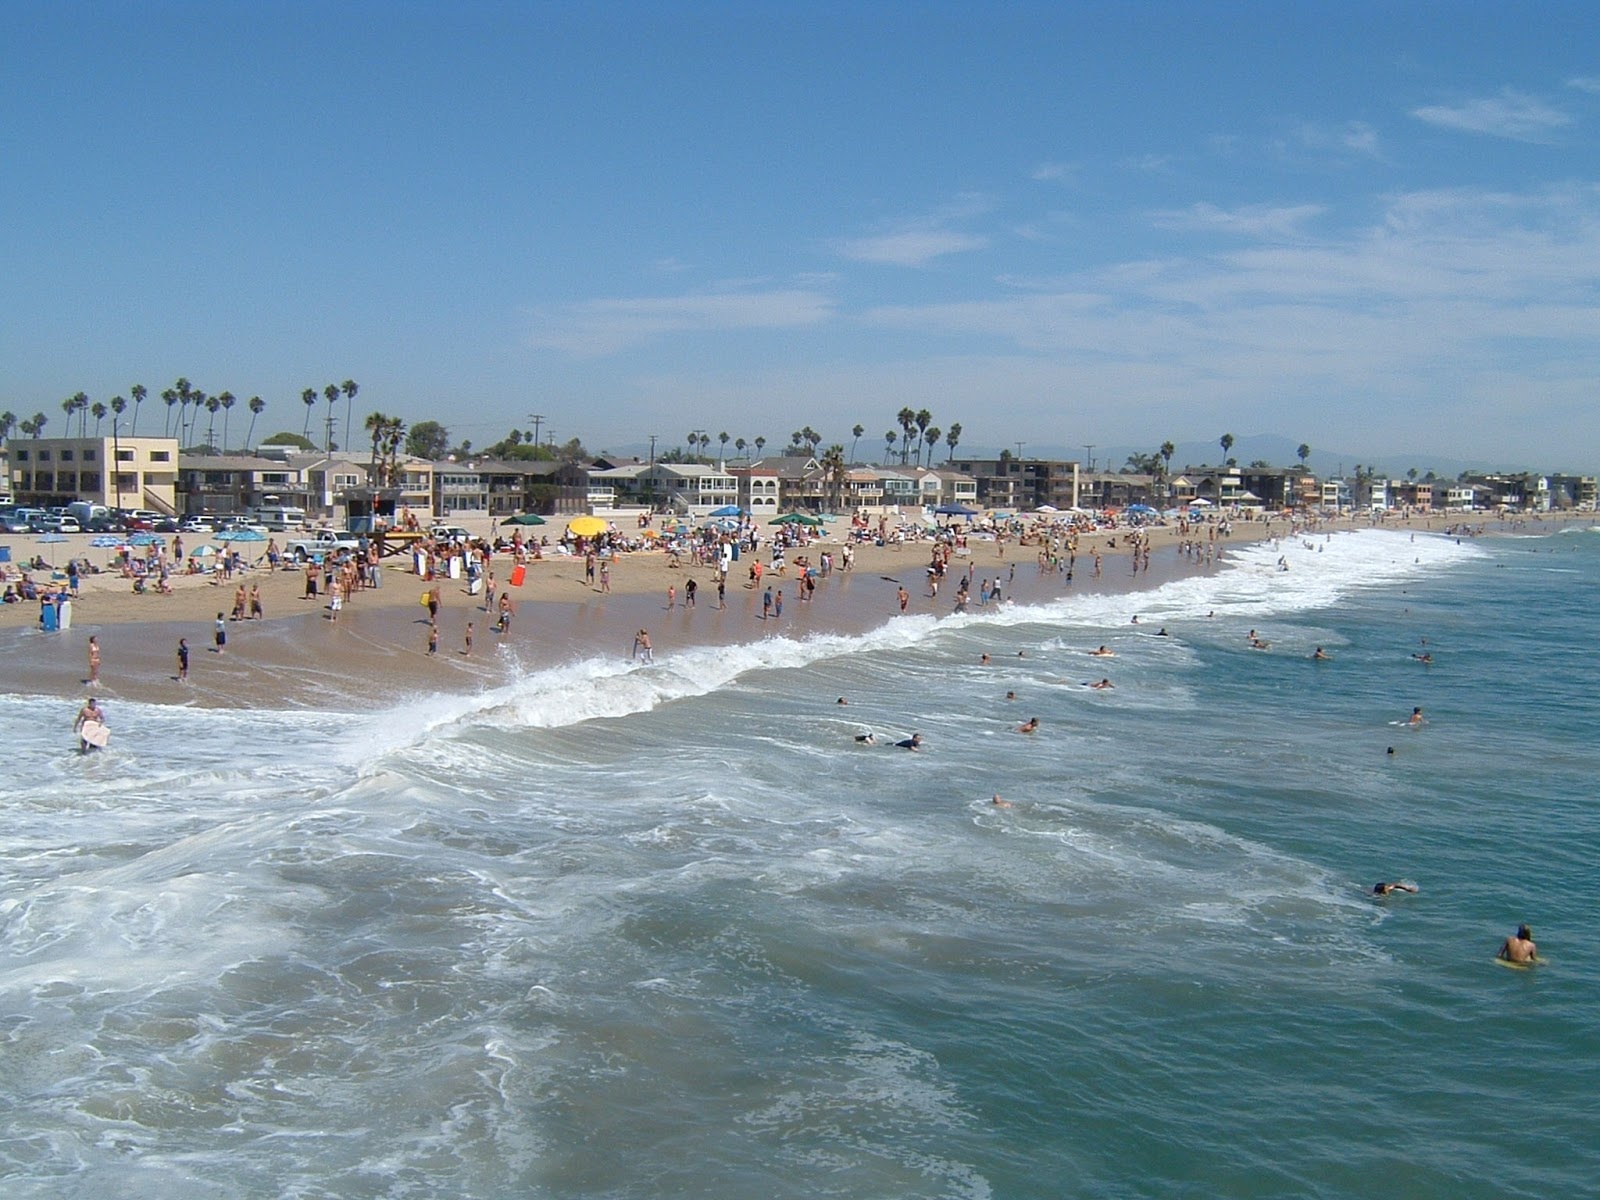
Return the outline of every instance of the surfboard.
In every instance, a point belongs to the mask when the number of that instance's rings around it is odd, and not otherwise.
[[[103,748],[108,744],[110,732],[107,726],[101,722],[91,720],[85,722],[81,728],[80,735],[82,741],[90,747],[98,749]]]

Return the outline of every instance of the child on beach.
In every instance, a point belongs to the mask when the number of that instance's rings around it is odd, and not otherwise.
[[[227,641],[227,635],[225,614],[219,610],[216,616],[214,627],[214,650],[219,655],[224,654]]]
[[[474,627],[473,623],[469,621],[466,626],[464,641],[464,648],[463,652],[464,656],[470,657],[472,653],[474,633]]]
[[[439,637],[438,628],[436,623],[430,622],[427,649],[427,655],[437,655]]]
[[[185,683],[188,679],[189,661],[189,649],[185,638],[180,637],[177,648],[178,680]]]

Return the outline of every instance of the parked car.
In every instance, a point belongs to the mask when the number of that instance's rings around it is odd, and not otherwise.
[[[63,514],[48,514],[39,521],[39,526],[42,531],[63,534],[76,534],[84,532],[75,517]]]
[[[179,531],[186,533],[209,533],[214,531],[215,526],[210,518],[196,515],[185,518],[179,525]]]

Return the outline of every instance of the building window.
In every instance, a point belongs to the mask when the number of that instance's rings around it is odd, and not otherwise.
[[[171,461],[171,455],[169,451],[163,450],[152,450],[150,453],[150,461],[155,462],[167,463]],[[123,452],[119,455],[119,459],[125,461],[131,461],[131,452]],[[124,459],[122,455],[127,455],[128,457]]]
[[[97,453],[94,448],[84,449],[82,457],[84,462],[93,462],[97,461]]]
[[[135,461],[135,452],[131,449],[120,449],[115,452],[118,463],[130,463]]]
[[[38,460],[41,462],[47,462],[51,460],[51,452],[47,449],[40,449],[38,453]]]
[[[74,453],[72,449],[68,448],[63,448],[60,455],[60,460],[64,462],[74,461]]]
[[[18,462],[25,462],[29,461],[29,451],[20,447],[15,450],[15,457]]]
[[[80,476],[80,488],[84,491],[99,491],[101,483],[101,478],[98,472],[82,472]]]

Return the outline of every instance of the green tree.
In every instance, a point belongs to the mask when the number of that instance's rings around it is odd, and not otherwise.
[[[312,411],[317,400],[317,393],[315,388],[305,388],[301,394],[301,398],[306,407],[306,417],[302,436],[309,441],[309,427]]]
[[[959,443],[962,430],[961,422],[953,422],[944,439],[950,451],[946,462],[953,462],[953,456],[956,448]]]
[[[100,433],[101,424],[109,411],[106,405],[102,402],[97,401],[91,406],[90,411],[96,420],[96,436],[98,437]]]
[[[1296,454],[1301,463],[1303,470],[1312,451],[1308,443],[1302,443],[1297,447]]]
[[[447,454],[450,443],[450,435],[448,429],[437,421],[425,420],[414,423],[405,437],[405,451],[409,456],[434,461],[444,458]]]
[[[932,415],[929,409],[921,409],[915,415],[914,421],[917,437],[917,443],[918,463],[921,464],[921,445],[925,440],[925,434],[932,421]]]
[[[306,436],[287,431],[283,431],[269,436],[262,440],[261,445],[281,445],[292,446],[303,451],[311,451],[315,449],[314,443]]]
[[[323,395],[329,405],[329,410],[327,418],[325,438],[325,451],[330,453],[336,448],[333,439],[333,434],[335,427],[334,405],[341,396],[339,385],[330,383],[323,388]]]
[[[207,448],[213,452],[217,449],[214,434],[215,417],[221,406],[221,399],[219,394],[218,396],[207,396],[205,405],[208,416]]]
[[[117,431],[120,423],[120,416],[125,412],[128,401],[123,397],[119,395],[114,397],[110,403],[111,410],[119,420],[114,420],[114,432]]]
[[[758,457],[762,454],[763,448],[767,440],[764,436],[758,436],[752,441]]]
[[[720,446],[720,456],[724,461],[726,457],[726,447],[730,439],[730,433],[723,431],[717,435]]]
[[[939,427],[930,425],[922,431],[922,438],[927,447],[927,465],[931,467],[933,452],[943,433]]]
[[[137,436],[137,423],[140,407],[149,393],[143,384],[134,384],[130,390],[130,395],[134,404],[134,413],[130,430],[130,436]]]
[[[343,443],[347,448],[350,444],[350,428],[353,400],[359,390],[358,384],[350,379],[346,379],[339,387],[346,400],[346,409],[345,431]]]
[[[18,428],[18,419],[14,413],[8,410],[0,414],[0,444],[6,443],[9,439],[13,430]]]
[[[1225,433],[1219,440],[1223,455],[1225,464],[1232,464],[1227,456],[1235,442],[1234,434],[1229,433]]]
[[[835,443],[822,455],[821,462],[829,487],[831,511],[837,513],[842,508],[847,466],[842,445]]]
[[[735,439],[735,447],[741,457],[745,457],[745,452],[747,448],[747,441],[742,437]]]
[[[853,440],[850,452],[850,462],[855,462],[857,446],[865,431],[865,427],[862,424],[858,423],[852,427],[852,436]]]
[[[251,414],[251,421],[247,435],[245,449],[249,449],[252,443],[254,426],[257,418],[264,410],[266,404],[258,394],[252,397],[247,403],[247,407]]]
[[[903,407],[897,414],[896,419],[901,431],[901,461],[903,466],[908,460],[912,431],[915,427],[916,419],[916,412],[909,407]]]
[[[173,388],[167,388],[161,393],[161,397],[166,407],[163,436],[169,436],[171,422],[174,408],[178,405],[179,397],[177,391]]]
[[[228,451],[230,443],[228,431],[229,427],[229,416],[232,408],[236,403],[236,397],[229,391],[225,390],[217,398],[222,410],[224,425],[223,443],[222,447],[224,454]]]
[[[898,432],[895,430],[890,430],[885,432],[886,449],[884,463],[887,465],[893,452],[894,445],[898,437]]]

